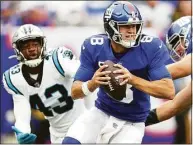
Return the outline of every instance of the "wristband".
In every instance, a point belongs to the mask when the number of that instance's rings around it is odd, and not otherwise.
[[[88,80],[86,83],[85,81],[82,85],[82,90],[85,96],[87,96],[91,94],[92,93],[88,88]]]
[[[156,110],[157,109],[152,109],[149,114],[145,123],[145,126],[147,126],[155,124],[160,122],[157,115]]]

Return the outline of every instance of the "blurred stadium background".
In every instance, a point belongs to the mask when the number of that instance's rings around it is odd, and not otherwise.
[[[102,18],[105,8],[114,1],[1,1],[1,74],[10,67],[17,63],[16,59],[9,59],[8,57],[14,54],[11,44],[11,38],[16,29],[22,24],[31,23],[41,27],[47,37],[47,48],[50,49],[64,45],[72,49],[79,58],[80,46],[84,39],[92,34],[103,33],[103,20]],[[192,5],[191,1],[151,1],[132,1],[139,9],[145,22],[143,31],[148,34],[156,36],[165,41],[165,34],[167,31],[169,25],[175,20],[182,16],[191,15],[191,11]],[[172,118],[159,124],[147,127],[144,138],[143,143],[191,143],[191,126],[192,119],[190,110],[188,110],[177,117]],[[4,90],[1,84],[1,143],[16,143],[14,135],[10,127],[14,124],[13,105],[11,96]],[[48,122],[42,118],[41,113],[33,111],[32,120],[31,124],[32,128],[32,132],[36,133],[38,137],[38,143],[50,143],[49,138]],[[156,99],[151,97],[152,109],[161,104],[166,100]]]

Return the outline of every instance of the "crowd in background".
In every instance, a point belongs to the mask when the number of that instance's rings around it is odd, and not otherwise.
[[[103,14],[107,6],[111,4],[114,0],[109,1],[1,1],[1,35],[5,31],[9,31],[4,28],[11,27],[19,26],[23,24],[31,23],[43,27],[47,27],[70,26],[94,26],[103,28]],[[144,21],[144,27],[148,29],[149,28],[151,29],[151,33],[156,35],[163,39],[168,28],[172,22],[179,18],[183,16],[191,15],[191,1],[184,1],[180,0],[176,1],[160,1],[162,0],[152,1],[147,0],[143,1],[130,1],[138,7],[141,13],[142,17]],[[33,128],[38,128],[37,133],[39,132],[39,143],[46,143],[42,139],[48,134],[43,134],[48,127],[48,122],[42,120],[40,125]],[[4,41],[6,39],[6,35],[1,37],[1,45],[3,41],[5,46],[10,46],[11,41]],[[13,118],[8,118],[9,120],[13,120]],[[10,43],[10,44],[5,44],[6,43]],[[43,132],[40,130],[44,130]],[[41,139],[41,135],[43,136]],[[48,140],[48,138],[45,139]]]
[[[112,0],[110,1],[51,1],[1,1],[1,24],[5,25],[10,24],[14,26],[17,26],[28,23],[32,23],[39,26],[52,26],[52,27],[56,26],[75,25],[79,26],[86,25],[96,25],[102,24],[102,16],[106,7],[114,1]],[[191,15],[191,1],[185,1],[179,0],[181,1],[150,1],[146,0],[144,1],[130,1],[133,3],[139,8],[145,22],[145,27],[152,27],[156,29],[161,34],[170,24],[173,21],[184,15]]]

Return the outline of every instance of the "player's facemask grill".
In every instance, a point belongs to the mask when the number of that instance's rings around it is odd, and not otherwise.
[[[166,36],[166,44],[170,51],[170,56],[173,61],[176,62],[180,60],[186,56],[187,52],[186,50],[187,50],[189,43],[188,39],[186,39],[185,35],[176,33],[174,34],[173,34],[169,39],[167,34]],[[178,50],[178,46],[180,46],[182,48],[183,52],[179,53]]]
[[[21,39],[17,41],[17,42],[13,44],[14,50],[17,56],[17,59],[22,63],[30,67],[35,67],[39,65],[42,61],[44,56],[45,56],[45,51],[46,47],[45,44],[46,46],[45,38],[43,37],[29,37],[27,38]],[[41,46],[41,51],[37,59],[30,60],[26,59],[22,53],[21,52],[22,45],[23,45],[25,41],[29,41],[27,40],[34,40],[38,42]]]
[[[112,20],[109,23],[109,25],[114,32],[114,34],[112,38],[111,39],[117,43],[122,45],[123,47],[128,48],[135,47],[139,45],[139,42],[141,38],[141,33],[143,22],[139,21],[141,22],[136,22],[131,24],[127,24],[126,22],[126,24],[123,22],[124,23],[120,22],[116,22]],[[120,28],[121,26],[125,26],[128,25],[135,25],[136,27],[136,34],[129,34],[129,37],[133,38],[130,40],[125,40],[123,39],[123,35],[127,35],[126,34],[120,33]]]

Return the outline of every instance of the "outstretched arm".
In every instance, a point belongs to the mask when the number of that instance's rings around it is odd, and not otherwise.
[[[35,141],[37,137],[36,135],[31,133],[30,121],[31,119],[31,109],[30,104],[27,98],[21,95],[13,95],[14,106],[14,110],[15,120],[16,118],[15,126],[12,126],[12,128],[16,135],[17,140],[19,144],[28,144],[35,143]]]
[[[146,122],[146,126],[158,123],[159,122],[166,120],[174,116],[188,108],[191,104],[191,94],[192,96],[191,89],[191,83],[189,83],[186,87],[177,94],[173,100],[170,100],[164,103],[164,104],[157,108],[150,111],[149,116],[148,115]]]
[[[175,63],[168,65],[167,64],[167,68],[171,75],[173,79],[176,79],[187,76],[191,74],[191,54],[189,54],[186,56],[181,60]]]
[[[191,105],[191,83],[189,83],[184,89],[177,94],[173,100],[168,101],[161,106],[156,109],[158,111],[156,111],[158,116],[158,120],[163,121],[168,119],[174,116],[183,111]]]
[[[31,107],[29,101],[28,96],[24,96],[21,92],[18,91],[16,87],[9,87],[14,85],[10,83],[12,81],[6,81],[10,79],[10,78],[9,74],[7,75],[3,75],[3,84],[5,89],[8,93],[12,95],[13,99],[14,109],[15,122],[15,126],[12,126],[12,129],[15,133],[17,140],[19,144],[25,144],[34,143],[36,139],[37,136],[34,134],[30,133],[31,131],[30,123],[31,117]],[[8,75],[9,77],[7,77]]]
[[[31,117],[31,109],[30,104],[27,98],[21,95],[13,95],[14,107],[14,113],[16,122],[15,123],[15,127],[19,129],[21,131],[26,133],[30,133],[31,131],[30,123]]]

